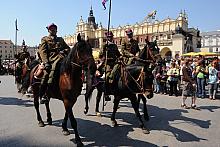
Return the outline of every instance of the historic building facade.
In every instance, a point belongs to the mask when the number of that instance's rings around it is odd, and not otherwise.
[[[14,60],[14,54],[16,54],[16,52],[14,48],[15,47],[13,42],[10,40],[0,40],[0,56],[2,60]],[[35,47],[28,47],[27,51],[29,52],[31,56],[35,56],[35,52],[37,48]],[[22,51],[22,46],[17,46],[17,53]]]
[[[202,38],[201,42],[202,48],[200,48],[208,52],[214,52],[219,53],[220,51],[220,30],[216,31],[204,32],[201,33]]]
[[[188,22],[187,15],[185,11],[180,13],[176,19],[167,18],[161,21],[156,20],[152,19],[146,19],[138,23],[131,25],[119,26],[115,28],[110,28],[114,35],[114,42],[120,47],[122,40],[126,38],[126,34],[125,32],[128,28],[132,29],[134,33],[134,37],[139,41],[140,49],[145,45],[145,39],[147,38],[151,41],[157,40],[158,45],[160,49],[160,53],[162,56],[167,58],[176,57],[184,53],[190,52],[195,50],[196,48],[200,48],[201,42],[200,31],[197,29],[188,27]],[[103,45],[106,42],[104,33],[108,30],[103,27],[101,23],[98,25],[95,21],[95,16],[94,18],[92,7],[87,21],[83,21],[82,16],[76,26],[76,33],[72,35],[64,36],[64,39],[68,45],[73,46],[76,41],[76,37],[79,32],[85,39],[89,39],[89,41],[94,49],[102,49]]]
[[[13,51],[14,46],[13,42],[10,40],[0,40],[0,55],[2,60],[9,59],[14,59],[14,49]]]

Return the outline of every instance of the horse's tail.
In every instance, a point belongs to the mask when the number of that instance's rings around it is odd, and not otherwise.
[[[92,82],[93,78],[91,74],[90,76],[90,73],[87,72],[86,77],[86,88],[85,99],[88,103],[89,102],[92,96],[92,91],[93,93],[94,87],[92,86]]]
[[[93,87],[89,88],[86,87],[85,99],[87,103],[88,102],[91,100],[91,99],[94,88]]]

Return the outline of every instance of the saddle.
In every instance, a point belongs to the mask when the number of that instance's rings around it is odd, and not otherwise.
[[[35,67],[34,74],[33,73],[34,77],[34,78],[38,79],[42,79],[42,78],[44,75],[44,70],[43,72],[44,68],[44,65],[42,63],[40,64]]]

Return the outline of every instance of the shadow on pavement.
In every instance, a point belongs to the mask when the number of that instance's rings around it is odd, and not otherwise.
[[[203,110],[209,110],[211,112],[216,112],[213,110],[220,109],[220,107],[218,106],[200,106],[199,108]]]
[[[157,145],[150,143],[134,139],[128,137],[128,134],[135,130],[132,129],[134,125],[118,125],[120,126],[114,128],[106,124],[102,124],[98,122],[76,118],[77,121],[79,133],[82,138],[82,142],[88,146],[106,146],[110,147],[121,146],[133,146],[144,147],[149,146],[156,147]],[[61,127],[62,120],[55,120],[57,121],[53,121],[53,125],[60,127]],[[75,134],[70,134],[73,135],[73,139],[69,140],[75,143]],[[71,128],[68,121],[68,128]],[[141,130],[140,132],[142,136],[143,135],[144,135]],[[134,116],[131,114],[130,114],[130,115]]]
[[[164,131],[171,132],[179,142],[189,142],[194,141],[199,142],[202,140],[208,140],[206,139],[197,137],[197,136],[185,130],[171,126],[173,124],[183,123],[187,123],[191,125],[198,126],[202,128],[208,129],[209,128],[211,124],[211,120],[202,120],[191,118],[189,118],[183,115],[184,113],[188,113],[188,111],[183,109],[172,109],[160,108],[156,106],[148,105],[147,105],[150,118],[150,120],[147,124],[146,127],[150,129],[151,130]],[[131,118],[124,112],[117,112],[116,115],[116,120],[121,119],[125,122],[132,124],[138,124],[138,120],[135,116],[135,114],[132,114]],[[220,107],[214,106],[204,106],[199,108],[203,109],[207,109],[213,112],[214,109],[216,109],[220,108]],[[119,106],[124,107],[126,107],[124,103],[127,103],[127,107],[131,107],[133,109],[130,105],[130,101],[126,102],[123,102],[123,104]],[[140,104],[140,108],[142,109],[144,104]],[[135,125],[134,125],[130,127],[135,127]],[[177,123],[173,121],[178,121]]]
[[[25,100],[13,97],[0,97],[0,105],[15,105],[19,106],[30,107],[34,106],[33,103],[33,101],[29,100]]]

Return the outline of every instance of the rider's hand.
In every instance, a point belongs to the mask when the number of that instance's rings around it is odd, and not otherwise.
[[[61,54],[64,54],[64,50],[58,52]]]
[[[136,55],[135,57],[134,55],[133,60],[138,60],[139,59]]]
[[[48,73],[50,71],[52,67],[51,64],[47,63],[46,63],[45,63],[44,67],[45,65],[45,69]]]
[[[120,55],[119,60],[123,60],[123,56],[121,56]]]

